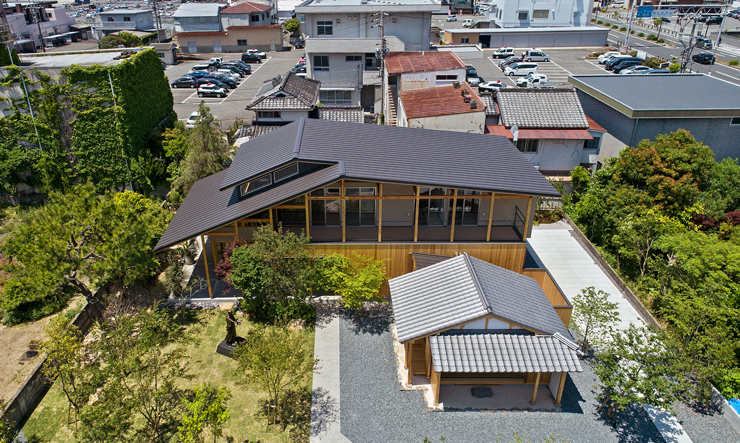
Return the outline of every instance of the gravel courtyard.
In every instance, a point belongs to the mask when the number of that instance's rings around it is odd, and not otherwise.
[[[354,318],[346,314],[340,317],[340,344],[341,433],[354,443],[373,442],[422,442],[425,436],[436,443],[442,435],[450,443],[494,442],[500,436],[502,442],[508,442],[515,433],[534,442],[540,442],[553,434],[562,436],[567,442],[664,442],[663,438],[642,408],[636,406],[617,417],[618,426],[612,427],[597,417],[594,386],[597,378],[588,364],[584,364],[584,372],[571,374],[568,378],[563,397],[561,413],[535,412],[426,412],[421,392],[399,391],[390,328],[392,318],[388,305],[379,312],[367,313],[365,318]],[[696,443],[704,441],[722,442],[738,441],[736,433],[721,425],[722,417],[694,417],[683,424]],[[688,414],[684,409],[678,418],[686,418]]]

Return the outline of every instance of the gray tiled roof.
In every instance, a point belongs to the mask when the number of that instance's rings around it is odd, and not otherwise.
[[[318,115],[319,119],[337,121],[360,123],[364,123],[364,112],[362,108],[358,107],[329,107],[325,106],[323,107],[318,107]]]
[[[543,89],[535,88],[503,88],[497,92],[497,101],[499,105],[502,123],[508,128],[516,124],[520,129],[531,128],[586,129],[589,127],[586,117],[574,88]]]
[[[430,344],[433,365],[435,372],[491,373],[532,372],[579,372],[583,370],[574,344],[559,334],[551,335],[480,334],[461,334],[430,336]]]
[[[485,114],[487,116],[494,116],[498,115],[498,108],[492,94],[479,94],[482,102],[486,105]]]
[[[435,333],[454,326],[490,315],[539,333],[548,334],[559,333],[570,339],[570,333],[562,322],[538,283],[526,276],[469,256],[465,253],[389,280],[390,289],[399,341],[404,342]]]
[[[312,110],[319,98],[320,82],[316,80],[298,76],[291,72],[289,72],[279,79],[266,83],[267,88],[263,87],[255,98],[245,109],[256,111],[265,110]]]

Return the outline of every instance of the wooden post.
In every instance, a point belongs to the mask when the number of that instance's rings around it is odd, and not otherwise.
[[[565,382],[567,374],[567,372],[562,372],[560,377],[560,381],[557,394],[556,397],[556,402],[555,400],[556,405],[560,405],[561,403],[562,396]]]
[[[526,241],[527,235],[529,229],[532,201],[532,197],[530,196],[528,200],[527,207],[526,217],[523,235],[522,241]]]
[[[416,186],[416,191],[415,210],[414,231],[414,242],[417,242],[418,238],[418,226],[419,208],[420,186]]]
[[[409,384],[411,384],[411,379],[413,372],[413,352],[414,344],[415,340],[413,340],[408,343],[409,345],[408,365],[407,382]]]
[[[432,368],[430,380],[433,393],[434,400],[434,404],[438,404],[439,402],[440,380],[441,374],[434,371],[434,369]]]
[[[404,364],[406,369],[407,367],[410,371],[410,343],[408,342],[404,344],[405,354]]]
[[[531,402],[529,402],[533,405],[536,404],[536,400],[539,382],[541,373],[539,371],[536,376],[534,388],[531,400]]]
[[[274,226],[273,213],[273,208],[271,208],[267,211],[269,211],[269,223],[272,230],[276,229],[275,228]]]
[[[345,181],[343,178],[341,181],[341,220],[342,238],[342,242],[346,242],[346,225],[345,202]]]
[[[209,298],[213,298],[211,283],[210,279],[209,274],[207,259],[207,254],[205,250],[205,245],[206,243],[203,235],[200,236],[202,248],[202,253],[204,260],[206,274],[207,286],[208,286]]]
[[[215,267],[216,267],[218,262],[217,257],[216,249],[214,239],[211,239],[211,248],[212,256],[214,264],[214,273],[215,271]]]
[[[489,209],[488,223],[486,241],[490,241],[492,226],[492,216],[494,207],[495,197],[495,193],[492,192],[491,195]]]
[[[310,240],[310,219],[309,198],[309,193],[305,194],[305,206],[306,228],[306,236],[309,237],[309,242]]]
[[[378,183],[379,192],[378,207],[378,242],[380,243],[382,240],[382,214],[383,202],[382,195],[383,197],[382,187],[382,183]]]
[[[450,242],[454,241],[455,226],[456,218],[456,211],[457,203],[458,189],[455,189],[454,192],[453,204],[452,213],[451,227],[450,236]]]
[[[238,240],[239,236],[238,229],[238,221],[236,221],[234,222],[235,230],[235,240]]]
[[[433,370],[432,365],[431,351],[430,344],[430,339],[428,335],[425,339],[425,359],[426,373],[427,377],[431,377],[431,371]]]

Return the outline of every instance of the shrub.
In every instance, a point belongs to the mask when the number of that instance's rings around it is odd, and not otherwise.
[[[671,73],[677,73],[679,72],[681,68],[680,64],[677,63],[669,65],[669,69]]]
[[[599,20],[595,23],[599,24],[603,24],[603,21],[601,20]]]
[[[731,66],[738,66],[739,62],[738,60],[730,60],[728,64]]]
[[[663,59],[658,57],[651,57],[646,59],[643,63],[644,65],[649,67],[653,69],[657,69],[659,68],[661,64],[666,62],[667,61]]]
[[[639,37],[643,37],[646,35],[642,32],[641,32],[636,35]]]
[[[606,52],[593,52],[586,57],[589,58],[596,58],[604,54]]]
[[[620,27],[618,25],[614,25],[613,24],[612,29],[617,29]]]
[[[632,29],[630,32],[631,35],[634,35],[635,33],[634,29],[633,31]]]
[[[593,18],[589,21],[593,22],[597,21]]]
[[[627,28],[626,27],[622,27],[619,29],[622,33],[623,32],[627,31]]]
[[[655,41],[658,43],[665,43],[665,40],[662,38],[660,38]]]
[[[630,51],[628,55],[632,57],[636,57],[637,55],[637,51]]]
[[[651,34],[647,36],[647,40],[652,41],[656,41],[657,39],[657,37],[653,34]]]

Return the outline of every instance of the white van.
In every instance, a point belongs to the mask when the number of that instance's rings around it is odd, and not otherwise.
[[[536,63],[522,62],[513,63],[504,69],[504,74],[508,76],[525,76],[531,74],[536,74],[538,66]]]

